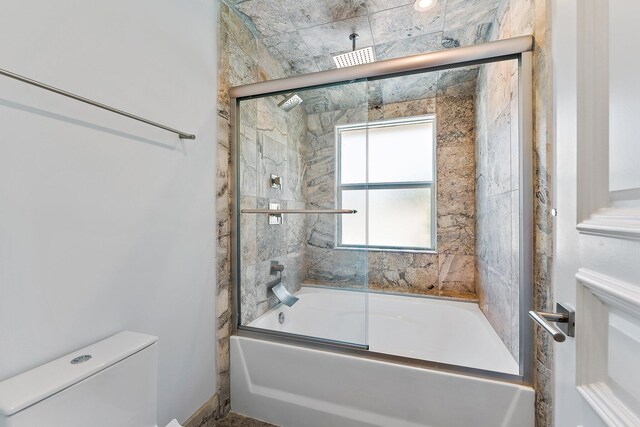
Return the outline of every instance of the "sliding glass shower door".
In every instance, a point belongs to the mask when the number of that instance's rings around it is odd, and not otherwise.
[[[339,144],[338,128],[351,125],[364,126],[368,120],[367,83],[363,81],[290,93],[280,93],[238,101],[236,146],[237,200],[237,260],[239,325],[245,328],[341,343],[367,348],[368,253],[366,249],[367,237],[367,200],[360,194],[339,192],[336,185],[344,175],[359,176],[366,191],[367,161],[340,167],[338,160],[355,150],[367,150],[367,131],[359,135],[356,143]],[[359,246],[343,247],[343,242],[357,242]]]

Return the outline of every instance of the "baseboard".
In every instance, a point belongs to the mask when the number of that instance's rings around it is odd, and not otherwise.
[[[219,405],[219,399],[218,394],[215,394],[200,408],[188,419],[184,425],[184,427],[214,427],[215,422],[225,414],[220,414]]]

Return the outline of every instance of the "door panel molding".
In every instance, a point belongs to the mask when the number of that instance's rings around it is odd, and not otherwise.
[[[604,208],[591,215],[588,219],[577,225],[579,232],[585,234],[599,235],[616,238],[621,238],[640,239],[640,209]]]
[[[578,3],[578,12],[577,95],[577,135],[578,139],[577,154],[578,196],[577,229],[582,234],[592,234],[616,238],[640,239],[640,209],[612,206],[612,194],[609,187],[610,149],[609,72],[609,1],[597,0],[583,0]]]
[[[576,275],[578,286],[577,292],[576,347],[576,388],[580,394],[606,424],[612,426],[640,426],[640,402],[634,397],[635,385],[640,374],[634,366],[626,366],[624,356],[629,353],[629,349],[640,349],[640,286],[621,281],[594,271],[582,268]]]

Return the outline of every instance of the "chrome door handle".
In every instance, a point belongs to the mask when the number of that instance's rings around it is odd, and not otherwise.
[[[567,336],[571,337],[575,336],[575,312],[561,303],[556,303],[556,313],[529,311],[529,315],[532,319],[553,336],[553,339],[557,342],[564,342]],[[553,323],[559,323],[559,328],[552,324]]]

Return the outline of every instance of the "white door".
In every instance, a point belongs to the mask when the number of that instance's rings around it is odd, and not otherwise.
[[[555,139],[554,202],[557,212],[554,227],[555,232],[554,277],[555,301],[569,304],[576,310],[576,336],[555,344],[555,423],[556,427],[575,426],[640,426],[640,0],[552,0],[552,19]]]

